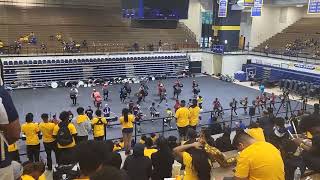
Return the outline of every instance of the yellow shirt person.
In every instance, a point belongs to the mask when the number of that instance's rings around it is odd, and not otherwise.
[[[38,145],[40,143],[39,140],[38,134],[40,130],[39,131],[39,127],[37,123],[29,122],[25,123],[21,126],[21,131],[25,134],[26,138],[26,145]]]
[[[188,108],[184,107],[180,107],[177,111],[175,116],[176,118],[177,126],[180,127],[185,127],[189,125],[190,112]]]
[[[128,116],[128,122],[125,122],[125,121],[123,116],[121,116],[119,120],[121,125],[122,125],[122,129],[131,128],[133,128],[133,124],[135,119],[134,115],[130,114]]]
[[[183,163],[185,166],[185,173],[184,180],[198,180],[197,172],[194,169],[192,165],[192,159],[191,155],[187,152],[183,152],[182,155]]]
[[[50,122],[42,122],[39,124],[39,128],[42,134],[43,138],[43,142],[46,143],[50,143],[56,140],[55,139],[53,136],[53,132],[54,128],[56,125],[54,123]]]
[[[192,126],[197,126],[199,123],[199,119],[200,111],[201,109],[197,106],[193,107],[190,107],[189,110],[190,114],[190,118],[189,125]]]
[[[243,150],[240,154],[238,158],[236,169],[235,176],[239,178],[247,178],[250,180],[284,180],[284,166],[282,158],[279,150],[275,148],[272,144],[266,142],[260,141],[256,141]]]
[[[67,148],[71,148],[75,147],[76,143],[75,142],[74,137],[72,137],[72,143],[68,144],[70,145],[64,145],[66,146],[60,145],[58,142],[57,145],[58,143],[58,148],[61,149]],[[76,128],[75,127],[72,123],[68,123],[67,127],[68,127],[69,130],[71,135],[73,135],[73,136],[77,134]],[[62,123],[66,123],[67,122],[62,122],[60,123],[54,127],[53,134],[53,136],[57,136],[58,132],[59,132],[60,126]]]
[[[262,128],[258,127],[259,128],[252,128],[248,129],[247,133],[256,140],[259,141],[265,141],[265,138],[264,133]]]
[[[144,156],[149,157],[147,158],[151,159],[151,155],[159,150],[153,148],[149,148],[151,149],[145,148],[144,151]]]
[[[92,119],[91,123],[93,127],[93,134],[95,138],[100,137],[104,137],[105,133],[105,125],[107,125],[107,121],[105,117],[96,117]]]

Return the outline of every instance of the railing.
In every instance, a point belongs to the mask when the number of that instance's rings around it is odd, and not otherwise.
[[[158,117],[156,118],[143,120],[134,122],[134,130],[133,137],[135,142],[139,142],[136,140],[143,135],[148,135],[152,133],[160,134],[164,136],[173,135],[171,134],[177,135],[177,127],[175,127],[175,122],[174,117]],[[213,122],[211,119],[217,115],[216,111],[211,111],[201,112],[201,120],[198,126],[197,131],[204,127],[209,127],[214,124],[224,125],[232,130],[236,129],[236,123],[242,121],[247,127],[254,121],[263,116],[259,115],[262,111],[256,115],[251,116],[247,114],[241,117],[234,114],[233,109],[229,108],[222,110],[219,118],[223,120]],[[310,106],[306,107],[302,102],[292,101],[290,103],[290,109],[287,103],[275,102],[276,107],[273,111],[274,116],[279,117],[283,117],[290,120],[289,116],[295,116],[299,111],[308,112],[312,112],[314,108]],[[122,138],[122,136],[112,138],[108,138],[108,128],[115,128],[121,132],[121,128],[119,123],[115,123],[105,127],[105,135],[104,140],[118,140]],[[146,123],[151,123],[158,129],[152,129],[149,131],[141,131],[138,129]],[[171,122],[174,127],[172,129],[167,127],[166,128],[165,119],[172,118],[172,122]],[[236,111],[243,111],[245,107],[238,107]],[[207,119],[211,122],[203,123],[203,119]],[[265,106],[272,108],[270,102]],[[20,156],[25,156],[27,153],[21,153]],[[250,105],[247,109],[249,113]],[[41,152],[45,152],[42,149]],[[284,103],[286,106],[284,108]],[[216,134],[223,133],[220,132]]]

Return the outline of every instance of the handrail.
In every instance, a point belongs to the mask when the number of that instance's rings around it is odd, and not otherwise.
[[[136,143],[137,141],[137,137],[141,137],[143,135],[147,135],[151,133],[159,133],[163,135],[167,132],[176,131],[177,129],[178,128],[166,129],[165,130],[165,126],[164,121],[167,118],[173,118],[175,117],[170,117],[166,116],[168,117],[160,117],[149,119],[139,121],[140,125],[141,124],[148,122],[162,121],[162,125],[161,130],[151,132],[143,133],[139,133],[137,127],[138,129],[137,124],[139,122],[135,122],[134,131],[134,139]],[[231,128],[229,129],[234,130],[233,123],[238,122],[244,120],[250,120],[250,123],[255,119],[262,117],[261,115],[252,116],[239,118],[238,117],[233,115],[232,110],[231,108],[227,108],[222,110],[223,112],[226,111],[231,111],[231,115],[229,119],[227,120],[220,121],[216,121],[217,124],[229,123]],[[298,111],[296,106],[296,109],[292,109],[284,111],[279,112],[280,109],[278,109],[278,112],[273,111],[275,116],[279,115],[283,115],[285,114],[287,116],[289,112],[292,115],[297,112],[301,110],[299,108]],[[122,125],[119,123],[115,123],[104,127],[106,132],[107,127],[118,127]],[[204,111],[206,112],[201,112],[201,115],[208,114],[210,114],[211,119],[214,115],[214,111]],[[197,126],[201,128],[206,127],[212,125],[212,123],[202,123]],[[107,139],[107,134],[105,133],[104,141],[105,140],[118,140],[122,138],[122,137],[111,138]],[[306,112],[314,109],[312,108],[314,107],[305,107],[304,111]],[[25,153],[21,153],[20,156],[24,156],[28,154]],[[267,107],[271,107],[271,103],[267,103]],[[237,108],[237,109],[241,109],[246,108],[242,106]],[[275,102],[275,104],[281,104],[281,102]],[[44,150],[39,151],[44,153]],[[253,106],[251,106],[246,107],[249,108]]]

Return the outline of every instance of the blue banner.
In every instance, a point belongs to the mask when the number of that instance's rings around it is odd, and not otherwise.
[[[263,0],[254,0],[254,5],[251,9],[251,16],[254,17],[258,17],[262,15],[262,12]]]
[[[251,10],[251,17],[257,17],[261,16],[262,12],[262,7],[252,7]]]
[[[244,6],[248,6],[252,7],[254,4],[254,0],[244,0]]]
[[[228,0],[219,0],[219,6],[218,17],[227,17],[228,4]]]
[[[308,9],[308,14],[320,14],[320,0],[309,0]]]

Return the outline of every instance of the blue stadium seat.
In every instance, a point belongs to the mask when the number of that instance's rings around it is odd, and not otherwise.
[[[4,61],[3,63],[4,65],[8,65],[8,61]]]
[[[42,64],[42,60],[38,60],[38,64]]]
[[[13,65],[13,62],[11,61],[8,62],[9,65]]]
[[[55,61],[57,62],[55,63],[60,64],[60,60],[59,59]]]
[[[23,63],[20,59],[19,61],[19,65],[22,65]]]
[[[14,65],[18,65],[18,61],[15,60],[14,63]]]

